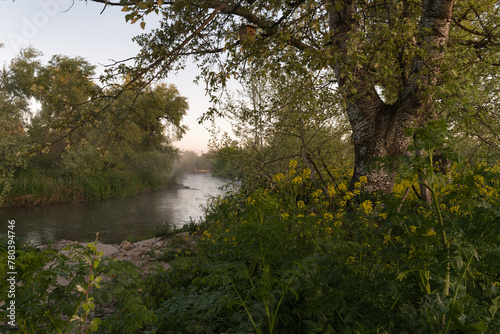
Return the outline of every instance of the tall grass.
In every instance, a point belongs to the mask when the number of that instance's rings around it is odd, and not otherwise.
[[[128,171],[116,170],[110,170],[97,174],[87,174],[72,176],[65,176],[47,172],[28,172],[24,171],[20,173],[13,179],[10,192],[6,197],[0,207],[12,207],[31,206],[62,203],[93,201],[116,197],[132,196],[142,192],[156,190],[170,186],[176,181],[167,175],[161,176],[144,173],[140,175]]]

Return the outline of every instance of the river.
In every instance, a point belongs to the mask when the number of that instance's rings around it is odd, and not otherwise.
[[[223,194],[226,190],[221,188],[229,184],[227,180],[213,177],[208,173],[187,174],[182,182],[186,188],[161,190],[156,192],[145,193],[132,197],[111,199],[88,203],[79,203],[23,208],[6,208],[0,209],[0,234],[7,234],[8,220],[15,220],[14,230],[18,238],[36,245],[61,240],[87,241],[95,239],[95,234],[99,231],[99,240],[106,243],[119,243],[130,236],[137,237],[146,237],[156,230],[157,226],[161,225],[167,222],[172,226],[180,227],[192,219],[198,221],[203,214],[202,206],[206,204],[208,197]]]

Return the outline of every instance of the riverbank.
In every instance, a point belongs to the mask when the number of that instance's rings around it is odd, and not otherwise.
[[[127,261],[131,263],[139,269],[143,277],[153,274],[161,268],[165,270],[170,268],[169,261],[175,259],[179,254],[194,253],[194,249],[196,235],[192,235],[188,232],[173,233],[170,237],[160,237],[150,238],[135,242],[125,240],[119,244],[96,242],[95,245],[97,252],[100,252],[104,258],[110,258],[119,261]],[[76,248],[80,246],[84,247],[90,243],[86,242],[81,242],[66,240],[61,240],[54,243],[36,246],[40,251],[48,251],[69,255],[71,249]],[[62,277],[58,277],[57,282],[65,287],[70,281]],[[109,281],[109,277],[104,277],[103,281]]]
[[[0,205],[1,208],[31,207],[67,203],[73,203],[90,202],[113,198],[117,198],[126,197],[159,190],[179,187],[183,187],[178,181],[183,175],[173,175],[161,178],[154,178],[123,172],[109,171],[104,173],[96,175],[90,175],[76,176],[72,178],[64,178],[55,176],[34,174],[21,174],[12,181],[11,190]]]
[[[0,300],[0,331],[27,332],[29,328],[45,332],[80,332],[78,322],[74,321],[76,316],[86,317],[82,324],[93,326],[93,318],[104,325],[101,332],[131,332],[142,333],[141,328],[154,319],[150,303],[152,299],[161,297],[151,294],[155,278],[165,274],[172,268],[170,264],[180,257],[196,256],[195,246],[200,237],[199,225],[192,225],[182,230],[172,230],[161,237],[151,238],[135,242],[123,241],[119,245],[96,242],[87,243],[65,240],[38,246],[23,245],[16,253],[16,262],[19,266],[16,291],[15,328],[8,326],[2,313],[5,303]],[[1,243],[0,248],[0,257],[7,257],[6,247]],[[146,307],[144,295],[150,295]],[[122,318],[116,316],[122,314]]]

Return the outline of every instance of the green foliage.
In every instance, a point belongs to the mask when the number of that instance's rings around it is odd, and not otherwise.
[[[150,296],[146,294],[150,289],[148,286],[148,282],[143,280],[141,273],[136,266],[127,261],[117,261],[111,260],[107,262],[104,272],[106,276],[111,277],[111,281],[107,283],[99,292],[96,296],[96,301],[101,306],[100,311],[107,315],[102,320],[98,333],[137,333],[139,329],[147,328],[155,322],[156,318],[151,308]],[[109,309],[112,310],[110,315]]]
[[[369,171],[368,166],[375,158],[403,158],[410,142],[403,131],[409,127],[425,125],[431,119],[443,119],[457,132],[471,153],[488,145],[488,155],[499,155],[498,80],[498,30],[500,19],[494,3],[490,1],[440,0],[432,10],[427,10],[427,5],[401,0],[362,2],[328,1],[288,1],[266,0],[235,2],[223,2],[212,0],[186,0],[182,2],[148,2],[132,0],[122,5],[128,22],[143,21],[146,14],[161,13],[161,28],[136,38],[141,48],[138,61],[131,66],[119,66],[115,72],[134,76],[139,74],[155,79],[184,66],[184,62],[191,55],[200,67],[200,79],[204,79],[213,102],[221,103],[204,114],[202,120],[213,120],[221,116],[236,124],[237,135],[243,138],[238,147],[249,156],[262,156],[261,160],[248,159],[246,165],[255,167],[260,173],[276,161],[310,154],[313,161],[333,162],[331,150],[347,146],[348,131],[336,131],[347,124],[340,114],[348,116],[355,148],[353,183],[357,182],[360,176],[369,176],[367,189],[391,191],[394,179],[389,173]],[[244,84],[247,100],[227,103],[223,91],[233,79]],[[248,24],[255,26],[255,33],[251,35],[239,34],[239,28]],[[334,126],[321,126],[333,116]],[[263,85],[258,80],[272,78]],[[273,94],[265,94],[269,87]],[[269,135],[275,129],[275,138]],[[274,150],[264,151],[270,145]],[[115,74],[110,70],[108,79]]]
[[[126,261],[119,261],[102,257],[102,253],[96,249],[96,243],[91,243],[86,246],[74,245],[56,254],[49,251],[42,251],[29,246],[24,246],[16,252],[17,285],[16,290],[16,316],[17,328],[8,327],[11,333],[88,333],[92,332],[115,333],[136,333],[138,329],[150,325],[156,318],[150,309],[149,301],[141,291],[146,291],[147,287],[137,267]],[[0,307],[0,321],[6,323],[7,315],[6,304]],[[6,247],[1,247],[0,259],[6,263],[7,253]],[[1,277],[5,280],[7,269],[2,267]],[[7,300],[7,291],[2,291],[2,299]],[[105,311],[113,310],[111,315]]]
[[[237,161],[241,156],[241,150],[234,144],[230,146],[225,146],[215,150],[211,150],[207,155],[208,158],[211,164],[212,174],[213,176],[220,177],[228,178],[234,180],[242,177],[243,175],[241,171],[237,168],[241,165]]]
[[[449,176],[441,176],[430,161],[417,156],[397,184],[395,194],[365,193],[366,180],[361,178],[352,191],[348,191],[349,174],[322,189],[315,186],[311,171],[294,160],[288,162],[287,172],[277,173],[267,188],[243,188],[224,197],[213,199],[206,209],[206,218],[200,225],[192,223],[180,230],[161,229],[161,234],[170,240],[169,247],[159,259],[170,262],[172,269],[161,269],[145,278],[132,264],[101,258],[91,249],[81,249],[83,256],[53,255],[27,248],[18,252],[21,277],[19,318],[27,329],[70,328],[67,321],[85,305],[96,308],[88,315],[103,320],[96,331],[106,333],[340,333],[495,333],[500,329],[499,309],[500,267],[500,166],[453,164]],[[405,190],[418,182],[417,173],[420,168],[425,168],[433,198],[432,204],[422,201],[416,196],[404,195]],[[93,289],[86,299],[77,286],[90,286],[89,262],[99,263],[92,275],[112,278],[110,282],[100,283],[101,289]],[[58,276],[68,278],[70,283],[65,286],[55,283]],[[340,170],[329,170],[332,175],[348,174]]]
[[[51,252],[42,252],[30,247],[26,247],[16,252],[17,279],[16,302],[16,320],[20,333],[43,333],[66,332],[89,326],[93,328],[98,324],[98,320],[88,321],[88,315],[94,306],[89,293],[92,286],[97,286],[100,278],[92,274],[93,270],[99,266],[99,254],[92,249],[90,244],[89,248],[80,247],[54,257]],[[1,317],[4,322],[7,314],[4,304]],[[2,260],[6,261],[7,252],[2,250]],[[81,321],[75,323],[69,322],[73,317]],[[62,278],[68,280],[67,284],[59,283]],[[5,278],[6,268],[2,271],[2,277]],[[6,295],[1,298],[7,300]],[[82,309],[84,315],[82,319]]]
[[[32,205],[84,200],[93,200],[133,194],[146,190],[160,189],[176,182],[171,170],[179,152],[170,144],[184,134],[185,128],[181,123],[188,106],[185,98],[181,97],[174,86],[165,84],[149,85],[137,82],[125,82],[102,90],[93,80],[95,67],[79,57],[54,56],[47,64],[42,64],[39,59],[40,54],[34,49],[25,49],[3,70],[0,86],[0,150],[4,157],[0,173],[0,205]],[[33,114],[29,112],[29,98],[34,100],[41,106]],[[30,119],[25,122],[22,117]]]
[[[178,258],[171,263],[174,268],[152,278],[155,294],[163,296],[157,301],[158,331],[170,333],[200,333],[204,332],[309,333],[460,333],[467,332],[496,333],[500,325],[497,311],[499,300],[499,213],[500,196],[498,182],[500,168],[483,166],[452,173],[452,182],[435,180],[430,185],[435,191],[436,205],[425,204],[416,197],[403,199],[398,193],[391,195],[363,194],[364,180],[356,184],[353,193],[347,190],[348,179],[337,185],[331,184],[327,192],[314,187],[308,170],[297,169],[297,162],[291,161],[289,173],[276,176],[271,189],[258,189],[249,193],[240,192],[213,201],[208,210],[196,257]]]
[[[156,237],[166,238],[174,236],[180,233],[184,233],[185,232],[189,233],[193,233],[197,232],[200,228],[200,224],[199,224],[191,219],[189,223],[185,224],[180,228],[175,227],[177,226],[172,227],[172,225],[167,222],[161,225],[158,225],[155,230],[154,235]]]
[[[252,73],[244,78],[244,91],[236,98],[228,95],[227,102],[217,111],[230,121],[237,140],[232,139],[226,134],[218,140],[212,139],[211,150],[208,155],[214,167],[214,173],[233,176],[238,175],[242,178],[244,187],[256,187],[268,185],[274,175],[287,171],[289,159],[296,159],[302,168],[310,168],[313,184],[326,190],[329,182],[339,182],[338,176],[332,174],[332,171],[346,168],[352,164],[351,144],[347,140],[348,136],[347,121],[338,113],[339,107],[334,96],[327,90],[319,93],[314,89],[319,83],[317,79],[306,75],[298,76],[289,76],[284,74],[266,75],[262,74],[257,76]]]

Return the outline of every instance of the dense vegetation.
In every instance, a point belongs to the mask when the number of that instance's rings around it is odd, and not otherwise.
[[[135,22],[152,12],[163,13],[163,27],[137,39],[143,49],[133,67],[119,66],[116,70],[133,78],[158,78],[182,63],[177,60],[194,54],[218,104],[203,117],[207,120],[224,117],[233,122],[235,137],[226,136],[214,141],[209,156],[217,173],[243,179],[238,191],[211,200],[202,221],[185,227],[187,234],[169,235],[171,245],[157,259],[170,262],[171,269],[160,269],[143,279],[130,263],[103,258],[93,244],[73,249],[69,256],[25,247],[16,252],[18,267],[18,328],[19,332],[186,333],[500,333],[500,117],[498,111],[498,5],[490,1],[439,0],[418,2],[400,1],[245,1],[187,0],[170,2],[130,0],[109,5],[123,6],[127,19]],[[239,79],[245,89],[239,97],[218,94],[231,76]],[[250,22],[256,25],[256,34],[237,34],[239,25]],[[57,275],[71,280],[66,287],[56,282]],[[7,161],[14,166],[21,163],[13,153]],[[6,305],[1,306],[2,321],[8,321]],[[7,251],[2,251],[0,261],[6,261]],[[113,278],[107,283],[99,282],[104,276]]]
[[[352,169],[349,138],[341,120],[299,122],[286,120],[306,119],[304,108],[293,109],[281,108],[278,114],[245,110],[253,122],[266,118],[265,128],[246,125],[246,131],[236,131],[238,138],[214,140],[209,158],[227,171],[242,173],[242,185],[237,191],[212,200],[207,206],[204,220],[183,229],[188,235],[167,231],[171,244],[156,259],[167,262],[173,267],[146,275],[129,263],[103,258],[92,245],[73,248],[69,256],[26,247],[17,251],[19,285],[17,301],[19,333],[94,331],[104,333],[484,333],[497,333],[500,329],[499,309],[500,305],[500,156],[480,139],[436,121],[421,129],[412,129],[415,139],[407,156],[396,161],[382,160],[377,162],[392,165],[398,177],[392,194],[366,191],[366,179],[362,178],[350,188]],[[200,161],[192,154],[188,154],[184,166],[196,166]],[[271,101],[279,101],[280,91],[268,86]],[[66,287],[56,282],[56,276],[67,277],[71,282]],[[423,198],[421,190],[424,183],[431,200]],[[100,277],[113,277],[110,282],[100,283]],[[5,304],[2,308],[3,319],[8,320]],[[231,112],[238,114],[238,107],[231,107]],[[245,125],[243,119],[234,124]],[[2,251],[4,261],[8,252]]]
[[[0,202],[4,206],[16,206],[46,204],[75,201],[97,200],[111,197],[136,194],[142,191],[158,189],[176,182],[176,177],[171,173],[173,162],[178,158],[178,152],[171,144],[172,140],[180,137],[186,129],[180,123],[188,107],[185,98],[181,97],[174,86],[163,84],[152,86],[127,81],[102,88],[95,83],[95,68],[83,59],[56,55],[46,64],[41,63],[39,51],[27,49],[2,69],[0,85],[0,147],[2,154],[0,189]]]
[[[69,263],[66,255],[54,255],[27,247],[17,252],[19,285],[17,301],[20,332],[72,332],[82,328],[93,328],[102,333],[457,333],[497,333],[500,329],[499,309],[500,267],[500,165],[454,163],[449,176],[440,173],[438,166],[412,158],[401,174],[394,194],[364,193],[364,178],[349,192],[349,172],[332,168],[329,172],[334,178],[326,189],[316,188],[312,178],[312,171],[296,160],[290,160],[284,170],[276,175],[267,187],[245,187],[222,198],[215,198],[207,208],[205,221],[185,228],[196,244],[174,237],[172,245],[159,259],[170,262],[173,268],[160,271],[143,280],[131,264],[102,258],[91,248],[73,250],[74,264]],[[411,189],[419,180],[415,168],[425,166],[429,172],[429,188],[433,196],[433,204],[421,201]],[[57,275],[71,279],[69,286],[60,286],[55,279]],[[98,283],[103,274],[115,278],[110,283]],[[49,260],[53,261],[47,269],[42,266]],[[106,308],[116,308],[110,315]],[[72,315],[77,321],[67,322]]]

